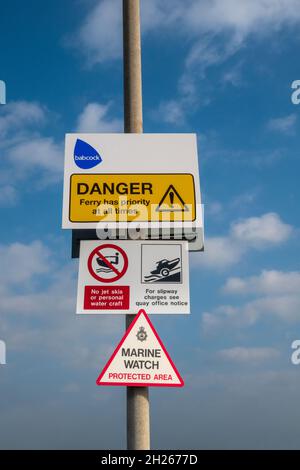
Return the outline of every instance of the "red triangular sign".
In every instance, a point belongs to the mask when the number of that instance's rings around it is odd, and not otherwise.
[[[184,383],[149,318],[144,310],[140,310],[138,314],[126,332],[113,354],[96,381],[97,385],[150,386],[182,387]]]

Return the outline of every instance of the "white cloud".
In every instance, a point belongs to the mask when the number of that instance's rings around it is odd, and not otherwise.
[[[274,118],[269,121],[267,125],[268,129],[275,132],[279,132],[285,134],[291,134],[295,131],[295,127],[297,122],[297,115],[295,114],[290,114],[290,115],[278,118]]]
[[[70,39],[69,44],[75,42],[78,48],[83,49],[87,56],[88,62],[92,64],[120,58],[122,53],[122,4],[120,0],[103,0],[96,4],[84,20],[80,30]]]
[[[232,42],[241,44],[243,39],[253,33],[261,35],[265,35],[278,30],[285,25],[296,25],[300,19],[298,0],[247,0],[189,0],[183,1],[179,0],[152,0],[148,1],[141,2],[141,13],[142,31],[145,35],[150,32],[176,30],[177,34],[184,35],[190,38],[214,37],[221,34],[231,34],[228,39]],[[122,31],[122,0],[101,0],[95,5],[84,19],[82,26],[77,34],[79,43],[85,50],[93,62],[101,62],[121,57]]]
[[[152,112],[152,116],[156,121],[158,117],[158,119],[170,124],[179,125],[183,124],[185,117],[185,112],[183,106],[181,102],[173,100],[169,101],[165,101],[160,104],[158,109]]]
[[[48,248],[39,241],[34,241],[28,245],[18,242],[7,245],[0,245],[1,270],[0,275],[1,287],[23,283],[31,280],[34,275],[39,275],[48,272],[51,266],[50,259],[50,252]]]
[[[253,326],[263,318],[271,318],[279,320],[283,322],[292,323],[300,323],[300,298],[298,294],[281,295],[267,296],[249,301],[240,306],[226,305],[221,305],[209,312],[204,312],[202,318],[202,326],[205,332],[213,331],[227,327],[231,330],[234,328],[243,328]]]
[[[236,209],[244,210],[246,206],[249,206],[255,202],[258,196],[260,189],[258,187],[253,189],[245,191],[234,197],[230,200],[225,203],[217,200],[209,200],[204,193],[205,205],[205,214],[208,214],[216,219],[221,219],[228,215],[232,213],[236,214]]]
[[[300,20],[298,0],[244,0],[213,0],[191,0],[190,5],[181,12],[184,32],[189,35],[194,34],[195,39],[200,36],[200,41],[192,46],[187,63],[188,66],[198,64],[203,68],[223,62],[241,48],[250,35],[255,35],[260,38],[278,31],[284,26],[297,25]]]
[[[179,125],[183,123],[184,121],[184,113],[182,108],[182,104],[173,100],[172,100],[161,103],[159,107],[158,112],[160,120],[161,120],[168,123]]]
[[[274,348],[262,347],[246,347],[232,347],[234,348],[223,349],[217,352],[217,356],[224,360],[235,363],[256,364],[270,360],[277,359],[280,354],[278,350]]]
[[[55,142],[52,138],[35,137],[29,138],[27,137],[6,150],[6,155],[7,159],[10,163],[12,172],[14,176],[14,180],[23,180],[32,175],[38,175],[37,186],[43,186],[58,181],[62,179],[63,169],[63,146]]]
[[[49,121],[50,115],[46,108],[38,103],[34,103],[23,101],[11,103],[2,108],[0,114],[0,152],[2,161],[6,163],[2,166],[2,171],[0,177],[0,190],[1,196],[0,201],[1,205],[13,205],[18,201],[18,197],[20,182],[31,179],[30,183],[26,187],[36,189],[51,183],[55,183],[62,178],[63,166],[63,148],[62,144],[58,143],[51,137],[44,137],[40,135],[40,128]]]
[[[14,205],[17,201],[17,192],[14,186],[13,186],[9,184],[4,184],[1,186],[0,184],[0,206],[9,207]]]
[[[39,318],[40,322],[36,325],[39,327],[45,322],[49,325],[53,325],[54,320],[52,316],[54,309],[62,317],[69,312],[75,313],[76,284],[75,277],[75,263],[69,263],[61,267],[56,263],[53,262],[54,254],[48,247],[40,242],[35,242],[40,244],[41,250],[37,250],[33,254],[33,261],[28,261],[28,273],[26,269],[27,265],[24,263],[24,268],[18,275],[18,263],[14,261],[14,256],[10,253],[6,256],[11,262],[12,268],[9,277],[4,279],[2,286],[4,288],[0,300],[0,310],[2,315],[8,315],[8,324],[10,319],[23,315],[29,318]],[[24,253],[19,259],[26,258],[26,252],[30,251],[30,246],[21,246]],[[15,335],[13,328],[13,323],[11,323],[11,334]],[[22,285],[21,291],[17,288]]]
[[[290,238],[293,232],[292,226],[284,223],[276,213],[268,213],[258,217],[252,217],[236,221],[231,224],[229,232],[226,236],[220,237],[207,237],[205,241],[205,249],[201,256],[192,258],[192,266],[216,269],[224,269],[233,265],[239,262],[243,256],[247,254],[252,249],[267,249],[285,242]]]
[[[1,269],[0,278],[0,330],[10,347],[10,351],[24,351],[28,353],[35,350],[43,351],[62,364],[66,364],[72,367],[90,367],[96,370],[100,367],[102,357],[108,358],[117,340],[114,335],[123,333],[123,319],[104,315],[96,321],[101,323],[100,331],[92,325],[95,321],[90,317],[77,317],[75,312],[78,262],[73,260],[63,265],[56,249],[52,249],[43,242],[37,240],[28,244],[18,242],[0,246]]]
[[[75,44],[78,49],[82,50],[87,57],[88,63],[92,65],[98,63],[119,59],[122,57],[122,0],[101,0],[95,5],[84,19],[81,28],[68,41],[69,45]],[[180,15],[184,10],[183,6],[179,0],[165,0],[162,2],[159,0],[141,1],[141,11],[142,33],[145,34],[151,31],[159,30],[162,25],[166,28],[175,24],[178,20]]]
[[[118,119],[112,119],[108,118],[108,114],[112,104],[89,103],[83,110],[78,119],[77,132],[100,132],[104,133],[109,132],[121,132],[123,127],[122,121]]]
[[[226,39],[228,40],[219,42],[214,40],[216,38],[209,36],[207,36],[194,43],[189,52],[186,58],[185,64],[187,72],[191,74],[196,67],[201,76],[203,76],[206,70],[210,67],[224,63],[239,50],[242,44],[241,36],[235,35],[232,36]]]
[[[223,74],[222,81],[223,84],[230,84],[233,86],[238,87],[243,85],[244,81],[242,77],[242,71],[241,71],[243,63],[239,62],[233,66],[230,70],[228,70]]]
[[[286,151],[282,148],[277,148],[270,150],[244,150],[246,149],[238,150],[229,148],[225,149],[223,144],[217,142],[218,136],[214,133],[206,140],[202,139],[202,154],[206,161],[216,159],[223,162],[245,167],[253,167],[259,169],[272,166],[277,162],[286,157]]]
[[[253,312],[253,318],[254,316],[258,319],[265,315],[270,315],[276,317],[282,321],[293,322],[300,322],[300,297],[298,293],[296,294],[285,294],[271,296],[258,299],[248,303],[244,309],[246,316],[250,317],[249,313]]]
[[[176,29],[177,35],[183,34],[190,39],[190,47],[185,62],[185,69],[178,83],[178,97],[176,101],[181,107],[184,114],[195,108],[199,91],[197,84],[208,68],[218,66],[224,63],[233,56],[251,40],[265,38],[287,26],[294,26],[299,24],[300,18],[298,0],[225,0],[192,0],[183,6],[180,13],[174,16],[170,26]],[[188,80],[194,91],[189,96],[189,101],[195,103],[192,108],[186,105],[186,94],[180,89],[180,84],[183,79]],[[239,71],[235,70],[222,78],[237,86],[243,83]],[[281,122],[281,128],[288,126],[292,127],[293,123],[287,122]],[[178,1],[175,5],[178,9]]]
[[[2,139],[8,135],[6,134],[18,131],[23,130],[24,127],[28,128],[29,127],[38,124],[39,126],[45,122],[46,118],[46,110],[40,104],[32,102],[22,101],[12,102],[7,104],[3,107],[0,107],[0,136]]]
[[[231,227],[231,237],[242,244],[250,247],[261,248],[266,246],[279,244],[287,240],[291,235],[293,230],[291,226],[283,222],[276,213],[268,213],[258,217],[253,217],[233,223]]]
[[[267,295],[272,294],[287,294],[292,293],[296,294],[300,292],[300,272],[293,271],[287,272],[272,270],[263,270],[261,274],[257,276],[245,277],[247,278],[232,277],[228,279],[222,289],[225,294],[265,294]]]
[[[182,122],[184,114],[196,105],[198,101],[198,93],[197,78],[203,74],[207,68],[223,63],[243,47],[249,38],[264,38],[272,33],[280,31],[283,27],[297,25],[300,20],[298,0],[221,0],[163,0],[141,1],[141,16],[142,34],[146,36],[157,33],[161,35],[175,33],[177,38],[184,38],[188,47],[185,63],[185,69],[178,83],[178,98],[163,103],[157,108],[162,112],[159,114],[157,110],[154,114],[169,123],[177,123],[177,117],[172,119],[172,115],[181,116]],[[82,25],[69,41],[85,54],[90,64],[101,63],[122,58],[122,0],[101,0],[95,5],[84,19]],[[189,92],[181,87],[183,82],[187,82],[189,86]],[[228,76],[228,80],[237,84],[236,76]],[[173,112],[167,110],[172,107]]]
[[[240,295],[249,295],[253,296],[239,306],[227,304],[221,305],[209,312],[205,312],[202,318],[202,323],[204,330],[209,331],[225,326],[234,327],[244,327],[256,324],[260,319],[271,317],[286,322],[296,323],[300,322],[300,272],[291,271],[287,272],[271,270],[263,270],[259,275],[244,278],[236,277],[232,277],[228,279],[222,289],[223,294]]]
[[[224,211],[224,207],[222,203],[218,201],[214,201],[206,203],[205,204],[205,212],[206,216],[208,214],[212,216],[217,217],[222,215]]]
[[[63,176],[63,166],[64,150],[62,142],[57,142],[54,138],[41,135],[40,127],[48,123],[50,119],[50,112],[40,104],[23,101],[8,104],[0,109],[0,153],[3,163],[0,178],[0,206],[11,206],[17,203],[19,199],[18,195],[22,187],[21,182],[30,180],[30,184],[24,185],[24,189],[42,189],[46,186],[59,182]],[[77,130],[81,132],[117,132],[122,130],[122,121],[109,116],[111,104],[88,103],[79,116],[77,122]]]
[[[233,198],[233,199],[230,203],[230,207],[231,209],[242,208],[253,203],[257,198],[259,193],[259,188],[257,187],[250,190],[243,192],[237,196]]]
[[[255,32],[265,34],[271,30],[278,30],[283,24],[296,24],[300,19],[298,0],[251,0],[251,3],[247,0],[217,0],[212,1],[208,0],[192,0],[191,7],[186,9],[186,23],[191,27],[196,29],[200,26],[206,31],[212,31],[219,32],[231,30],[242,35],[246,35]]]
[[[197,265],[200,267],[205,267],[215,269],[222,269],[227,268],[236,263],[240,260],[244,252],[244,248],[238,244],[234,244],[232,239],[229,237],[207,237],[205,240],[205,248],[204,253],[197,257]]]

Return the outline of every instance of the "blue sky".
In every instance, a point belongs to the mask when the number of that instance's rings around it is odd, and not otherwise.
[[[198,136],[202,194],[205,205],[206,253],[192,253],[190,257],[192,314],[188,317],[153,317],[156,326],[186,383],[185,389],[151,391],[152,444],[155,448],[298,448],[300,427],[298,391],[300,384],[300,368],[291,364],[291,342],[300,338],[299,199],[299,144],[300,108],[291,102],[291,83],[300,78],[300,66],[297,57],[300,41],[300,13],[298,0],[164,0],[142,0],[144,132],[196,132]],[[71,245],[70,232],[61,230],[63,151],[64,134],[68,132],[122,132],[121,0],[52,0],[48,2],[10,0],[0,4],[0,78],[7,84],[7,104],[0,107],[0,208],[1,212],[0,337],[7,343],[7,365],[0,368],[0,448],[119,448],[125,446],[125,390],[121,388],[96,388],[95,380],[124,330],[124,317],[80,318],[75,316],[77,261],[70,259]]]

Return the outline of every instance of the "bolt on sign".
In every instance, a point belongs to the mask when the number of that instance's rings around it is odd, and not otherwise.
[[[77,305],[77,314],[136,313],[142,308],[147,308],[151,313],[172,314],[190,313],[188,250],[188,242],[184,241],[130,241],[114,241],[104,242],[94,241],[81,241],[80,248]]]
[[[203,230],[196,135],[192,134],[66,134],[65,150],[64,195],[62,228],[71,229],[95,229],[104,224],[110,228],[127,227],[130,222],[139,223],[140,227],[149,228],[149,224],[160,222],[162,227],[188,227]]]
[[[129,327],[113,354],[96,381],[97,385],[149,386],[183,387],[184,383],[180,375],[149,318],[144,310],[140,310],[138,314]]]

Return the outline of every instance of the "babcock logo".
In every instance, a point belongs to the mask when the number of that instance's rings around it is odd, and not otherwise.
[[[79,139],[77,139],[74,150],[74,161],[77,166],[82,169],[90,169],[102,162],[102,159],[98,152],[89,144]]]

